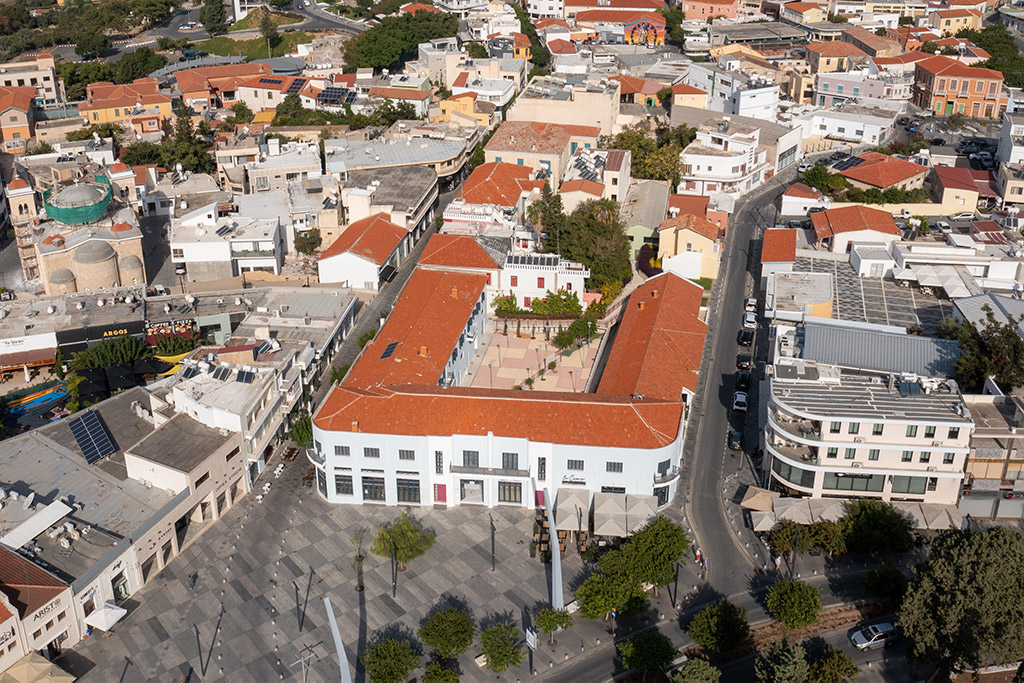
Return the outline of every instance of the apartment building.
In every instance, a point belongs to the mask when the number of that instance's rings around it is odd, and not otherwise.
[[[680,180],[677,192],[682,193],[709,195],[719,192],[740,195],[759,186],[771,169],[766,148],[760,144],[760,129],[726,120],[716,126],[708,125],[700,127],[693,142],[684,149],[680,156]]]
[[[959,31],[964,29],[971,30],[980,30],[982,22],[982,12],[975,9],[956,8],[931,10],[921,23],[931,28],[943,35],[954,35]]]
[[[512,121],[531,121],[597,127],[603,135],[611,134],[619,115],[621,98],[619,82],[605,78],[596,78],[581,76],[536,76],[519,95],[506,115],[506,119]]]
[[[177,71],[174,76],[183,103],[195,113],[201,113],[211,109],[229,108],[238,101],[237,96],[238,85],[257,75],[268,75],[273,72],[265,63],[252,63],[228,64]]]
[[[28,141],[34,137],[34,99],[35,89],[28,87],[11,87],[1,86],[0,91],[0,140],[6,153],[17,154],[25,151]]]
[[[724,113],[768,120],[774,120],[778,109],[780,91],[777,84],[758,75],[747,74],[741,68],[740,60],[731,56],[721,56],[717,63],[696,63],[692,64],[686,77],[686,84],[707,93],[706,108]]]
[[[996,70],[967,66],[950,57],[939,55],[915,63],[914,105],[947,116],[958,112],[973,117],[995,118],[1002,115],[1008,104],[1009,96],[1003,85],[1003,75]]]
[[[9,88],[16,87],[35,87],[34,99],[36,104],[50,104],[66,101],[63,82],[56,73],[54,56],[47,54],[42,54],[35,57],[33,61],[15,62],[10,62],[0,65],[0,86]]]
[[[957,504],[974,421],[954,381],[899,373],[849,369],[797,359],[780,359],[772,368],[769,379],[768,417],[763,437],[770,488],[813,498],[838,497],[864,497],[943,504]]]
[[[267,153],[256,160],[245,162],[247,192],[276,191],[286,190],[288,182],[316,179],[322,175],[322,168],[319,147],[316,143],[287,142],[282,145],[278,138],[266,139]]]
[[[854,44],[842,41],[830,41],[828,42],[812,42],[805,47],[806,59],[812,73],[817,74],[848,70],[853,66],[867,61],[867,55],[863,50]]]
[[[78,108],[81,115],[87,118],[90,124],[130,122],[133,117],[155,112],[161,122],[172,118],[172,96],[161,93],[158,81],[152,78],[139,78],[130,83],[116,85],[109,82],[97,82],[88,84],[86,90],[86,101],[79,104]]]
[[[513,296],[518,306],[528,310],[534,300],[542,299],[547,293],[563,290],[570,293],[575,293],[581,300],[585,291],[585,281],[590,275],[590,271],[581,264],[561,258],[558,254],[508,254],[500,272],[495,287],[497,292]]]
[[[596,149],[600,133],[596,127],[520,121],[506,121],[499,126],[484,149],[486,162],[505,162],[527,167],[539,172],[538,178],[547,179],[551,184],[552,189],[557,191],[572,155],[579,149]]]
[[[874,32],[860,26],[853,26],[842,32],[840,40],[853,45],[857,47],[870,57],[894,57],[902,53],[903,49],[898,42],[876,35]]]
[[[1024,159],[1024,115],[1014,114],[1007,111],[1002,114],[1002,123],[1000,131],[999,143],[996,158],[1000,163],[1019,165]]]
[[[279,275],[286,251],[284,233],[279,217],[258,218],[235,216],[218,216],[217,203],[195,208],[179,218],[172,220],[170,231],[171,261],[185,271],[182,276],[186,282],[197,282],[221,280],[239,276],[247,272],[262,271]]]

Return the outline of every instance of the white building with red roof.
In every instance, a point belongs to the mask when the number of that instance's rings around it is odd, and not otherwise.
[[[826,209],[831,207],[831,199],[816,189],[798,181],[786,189],[782,194],[779,201],[780,216],[806,216],[812,208],[822,208]]]
[[[402,248],[408,234],[405,228],[390,222],[388,214],[379,213],[350,224],[321,255],[317,264],[319,281],[360,290],[377,291],[382,283],[393,278],[402,259],[407,255]]]
[[[546,181],[537,178],[537,172],[527,167],[505,162],[495,161],[478,166],[470,175],[456,198],[444,209],[441,233],[456,234],[497,236],[514,238],[514,245],[520,249],[530,249],[536,242],[536,235],[522,226],[526,206],[538,196]]]
[[[887,245],[901,238],[901,234],[889,212],[860,205],[849,205],[839,208],[835,208],[811,214],[812,226],[819,245],[835,253],[847,253],[854,243],[867,243]]]

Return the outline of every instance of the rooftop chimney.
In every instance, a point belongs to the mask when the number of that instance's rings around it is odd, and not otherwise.
[[[421,346],[419,350],[419,355],[423,357],[427,357],[428,353],[428,350],[426,346]]]
[[[658,292],[656,289],[651,291],[651,297],[652,299],[656,299],[658,296]]]
[[[639,301],[638,304],[638,309],[643,310],[645,301]]]
[[[359,427],[359,423],[356,419],[351,422],[351,431],[354,432],[358,432],[360,431]]]
[[[458,298],[458,292],[457,288],[453,286],[451,290],[451,298],[456,299]]]

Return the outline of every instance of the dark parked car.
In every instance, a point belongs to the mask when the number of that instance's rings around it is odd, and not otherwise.
[[[736,366],[738,370],[750,370],[752,367],[752,360],[750,356],[738,356]]]
[[[754,330],[746,328],[740,330],[737,339],[737,343],[741,346],[749,347],[752,345],[754,338]]]
[[[825,208],[820,206],[814,206],[816,207],[811,207],[808,211],[808,215],[825,211]]]
[[[734,430],[730,432],[729,439],[729,448],[733,450],[742,450],[742,433]]]
[[[830,154],[828,158],[835,161],[841,160],[849,156],[849,154],[844,152],[835,152]]]
[[[735,375],[734,383],[737,390],[746,390],[749,388],[751,376],[750,372],[746,370],[740,370]]]
[[[899,117],[896,122],[898,126],[904,126],[908,124],[909,122],[909,118],[904,116],[903,117]]]

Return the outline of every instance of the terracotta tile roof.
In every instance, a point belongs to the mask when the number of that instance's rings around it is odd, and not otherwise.
[[[663,15],[653,12],[633,12],[611,9],[593,9],[578,12],[576,16],[577,23],[594,23],[627,24],[643,20],[659,26],[665,26],[665,20]]]
[[[829,58],[844,57],[855,57],[864,56],[867,54],[854,44],[836,40],[838,41],[818,42],[812,42],[806,46],[806,51],[816,53],[823,57]]]
[[[48,603],[68,588],[66,584],[33,563],[5,547],[0,546],[0,588],[22,618],[34,612]]]
[[[568,22],[562,19],[556,18],[540,18],[535,23],[535,27],[537,31],[550,27],[571,28]]]
[[[0,112],[13,108],[21,111],[28,112],[32,107],[35,96],[36,88],[28,86],[24,87],[8,87],[0,86]]]
[[[446,101],[467,98],[476,99],[479,95],[475,92],[467,92],[456,95],[452,95],[444,100]]]
[[[914,163],[877,152],[868,152],[857,156],[865,161],[858,165],[840,172],[844,177],[866,184],[883,189],[927,173],[928,168]]]
[[[660,0],[609,0],[606,5],[599,0],[565,0],[564,7],[593,7],[612,8],[613,11],[617,9],[648,9],[652,11],[664,9],[664,3]]]
[[[584,179],[577,179],[563,183],[559,189],[559,193],[565,193],[579,191],[598,197],[602,197],[604,190],[604,185],[595,181]]]
[[[12,180],[7,186],[10,189],[22,189],[30,187],[29,183],[23,179],[19,177]]]
[[[683,83],[679,83],[671,86],[673,94],[706,94],[705,91],[693,86]]]
[[[547,48],[551,54],[555,54],[572,55],[577,54],[577,50],[574,44],[563,39],[553,39],[547,42]]]
[[[959,61],[945,55],[938,55],[919,61],[916,67],[934,75],[986,79],[1003,81],[1003,75],[999,72],[992,69],[968,66]]]
[[[802,14],[815,9],[820,9],[820,5],[801,2],[791,2],[783,5],[783,10],[788,10]]]
[[[356,73],[350,73],[348,74],[334,74],[333,79],[333,83],[336,85],[351,87],[356,83]]]
[[[707,329],[707,325],[697,317],[704,290],[699,285],[671,273],[663,273],[652,278],[634,291],[626,305],[617,334],[597,390],[598,394],[634,395],[679,402],[685,390],[695,392]]]
[[[108,82],[95,82],[87,85],[87,100],[79,104],[79,110],[103,109],[113,107],[132,107],[137,104],[147,105],[169,103],[173,100],[169,95],[160,94],[158,80],[150,78],[141,78],[127,84],[116,85]]]
[[[796,229],[769,229],[764,232],[761,256],[761,261],[765,263],[794,262],[796,249]]]
[[[992,171],[969,169],[971,175],[980,197],[984,198],[989,197],[993,198],[1002,196],[996,176]]]
[[[816,189],[812,188],[801,182],[796,182],[783,193],[786,196],[811,199],[818,199],[822,197],[822,193]]]
[[[901,47],[897,42],[877,35],[873,32],[860,26],[853,26],[843,31],[844,34],[866,45],[871,49],[875,51],[887,50]]]
[[[484,149],[491,152],[518,152],[561,156],[568,146],[571,135],[566,128],[558,124],[527,121],[505,121],[497,128]],[[599,134],[599,129],[594,129]]]
[[[514,32],[512,38],[513,36],[513,44],[517,47],[530,47],[531,43],[529,37],[522,33]]]
[[[468,82],[469,75],[468,72],[461,72],[453,83],[453,87],[465,87]]]
[[[433,6],[415,2],[400,7],[400,11],[410,14],[415,14],[421,11],[439,13],[443,13],[441,10]]]
[[[691,214],[682,214],[674,218],[671,218],[661,222],[658,228],[659,234],[663,231],[672,230],[677,232],[683,230],[689,230],[710,240],[717,241],[721,236],[721,228],[702,217]]]
[[[490,162],[477,167],[466,180],[458,196],[471,204],[489,204],[505,207],[511,207],[517,204],[523,192],[543,187],[544,181],[529,179],[532,172],[530,168],[502,162]]]
[[[936,13],[941,18],[957,18],[975,16],[980,16],[980,14],[977,10],[959,9],[950,9],[946,10],[937,10]]]
[[[384,99],[407,100],[413,100],[420,101],[429,99],[430,93],[420,90],[405,88],[379,87],[370,87],[369,94],[370,97],[379,97]]]
[[[179,71],[174,74],[179,90],[183,93],[206,91],[218,88],[226,81],[234,81],[259,74],[267,74],[272,73],[270,67],[262,63],[239,63],[197,68]]]
[[[820,240],[842,233],[864,230],[869,230],[899,236],[900,233],[890,213],[861,205],[854,205],[846,207],[831,209],[811,214],[812,223],[817,237]]]
[[[121,162],[117,162],[110,167],[110,172],[115,173],[122,173],[128,171],[129,167],[125,164]]]
[[[371,343],[367,345],[344,382],[345,388],[368,389],[375,386],[404,385],[436,385],[486,285],[487,278],[484,274],[425,269],[417,269],[410,278],[383,328]],[[388,358],[380,358],[391,343],[396,344]]]
[[[621,75],[610,77],[610,80],[615,80],[621,83],[620,94],[635,94],[654,95],[663,89],[669,87],[668,84],[646,79],[630,76]]]
[[[932,57],[933,56],[916,50],[893,57],[876,57],[872,58],[876,66],[886,66],[890,65],[915,63]]]
[[[380,266],[387,262],[398,246],[408,233],[405,229],[390,222],[388,214],[379,213],[350,224],[320,257],[320,261],[344,253],[351,253],[366,259]]]
[[[417,264],[422,265],[461,268],[496,269],[500,267],[475,239],[466,235],[434,234],[428,242]]]
[[[975,180],[969,169],[956,167],[935,166],[933,170],[936,177],[940,184],[944,188],[972,191],[977,191]]]
[[[484,435],[529,439],[536,442],[586,446],[649,449],[663,447],[675,440],[682,415],[682,405],[678,400],[633,400],[626,397],[575,393],[405,386],[363,392],[345,386],[334,388],[314,418],[315,423],[320,429],[417,436]]]
[[[668,209],[670,216],[674,208],[678,214],[690,214],[702,217],[706,217],[709,200],[709,196],[680,194],[670,194],[668,202]]]
[[[304,81],[302,87],[311,80],[306,76],[289,76],[278,74],[260,74],[251,77],[241,78],[235,83],[236,87],[249,87],[264,90],[271,90],[277,92],[284,93],[288,91],[296,80]]]

